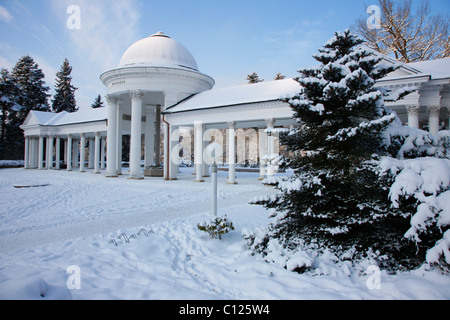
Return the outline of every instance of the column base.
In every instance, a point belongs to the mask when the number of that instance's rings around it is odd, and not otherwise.
[[[227,182],[227,184],[235,185],[239,183],[237,182]]]
[[[201,179],[199,180],[194,180],[194,182],[205,182],[205,180]]]
[[[126,179],[130,180],[144,180],[144,178],[142,177],[130,177]]]
[[[116,175],[105,175],[106,178],[118,178],[118,176]]]
[[[260,181],[261,181],[265,179],[266,178],[261,177],[257,179]]]

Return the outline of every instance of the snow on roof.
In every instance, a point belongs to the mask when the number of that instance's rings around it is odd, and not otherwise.
[[[41,111],[32,110],[31,112],[32,114],[37,120],[39,124],[44,124],[48,122],[54,118],[55,116],[55,114],[53,113]]]
[[[76,112],[70,113],[64,111],[56,114],[54,113],[38,111],[31,111],[38,121],[40,125],[51,126],[58,126],[70,124],[81,123],[89,122],[102,121],[107,119],[107,108],[99,108],[95,109],[89,108],[91,109],[80,110]]]
[[[289,97],[300,92],[301,88],[299,83],[292,79],[282,79],[284,80],[279,80],[242,85],[210,90],[199,93],[167,109],[165,113],[172,113],[190,111],[200,109],[204,109],[227,106],[252,103],[278,100],[284,98]]]
[[[434,60],[409,63],[407,65],[416,69],[422,72],[422,73],[431,75],[433,80],[434,79],[450,78],[450,57],[446,57],[448,58],[438,59]]]

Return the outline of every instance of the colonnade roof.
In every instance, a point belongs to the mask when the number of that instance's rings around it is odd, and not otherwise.
[[[277,80],[222,88],[205,91],[192,96],[167,109],[164,113],[174,113],[229,106],[262,102],[279,100],[285,98],[298,94],[301,90],[300,84],[296,81],[292,79],[284,79],[282,80]]]
[[[103,108],[92,109],[92,108],[76,111],[78,112],[69,113],[65,111],[58,113],[53,113],[33,110],[29,113],[22,126],[25,127],[30,125],[53,126],[60,126],[73,124],[90,122],[103,121],[107,120],[107,108],[103,107]]]

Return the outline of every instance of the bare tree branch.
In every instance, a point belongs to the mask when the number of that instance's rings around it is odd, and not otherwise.
[[[442,58],[450,56],[450,50],[449,45],[450,41],[449,20],[449,16],[438,15],[434,16],[430,16],[430,7],[429,0],[421,0],[420,4],[415,12],[413,12],[412,0],[393,1],[395,0],[379,0],[379,6],[381,10],[381,29],[368,28],[366,21],[368,17],[358,19],[352,29],[366,40],[366,45],[375,50],[382,53],[393,57],[398,60],[405,62],[412,62],[436,59]]]

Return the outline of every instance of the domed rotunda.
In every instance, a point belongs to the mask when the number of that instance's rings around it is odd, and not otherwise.
[[[107,143],[107,177],[115,177],[121,172],[122,154],[117,150],[122,150],[122,134],[131,134],[130,151],[130,179],[142,179],[141,156],[142,134],[145,134],[145,167],[149,167],[159,163],[159,155],[161,111],[192,95],[211,89],[215,83],[212,78],[199,72],[198,65],[191,53],[180,43],[161,32],[156,33],[136,42],[129,47],[123,55],[117,68],[103,73],[100,78],[103,83],[107,88],[108,112]],[[164,153],[168,152],[170,141],[165,141]],[[169,124],[162,118],[168,133]],[[169,172],[165,173],[165,178],[169,179]]]

